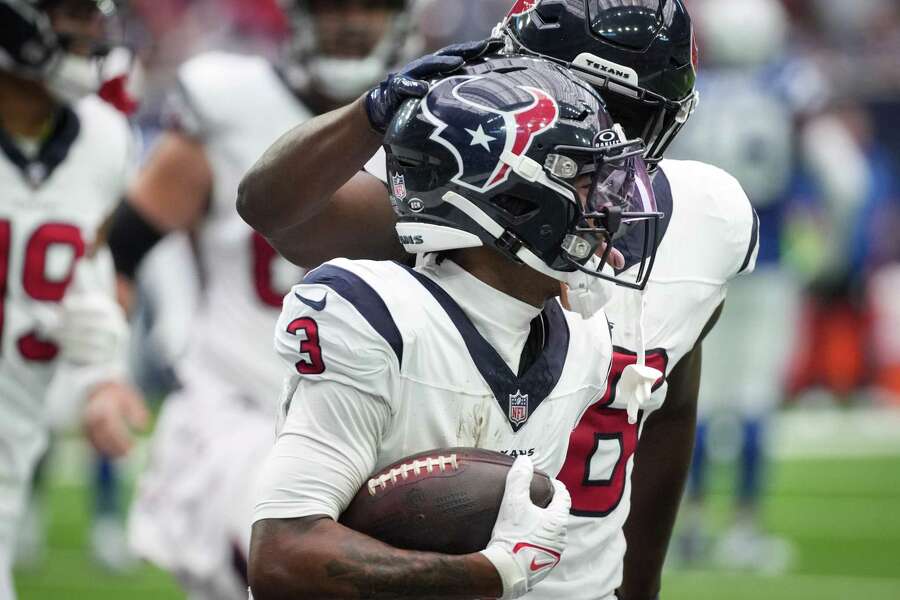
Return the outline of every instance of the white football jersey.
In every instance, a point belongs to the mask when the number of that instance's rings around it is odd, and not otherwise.
[[[361,401],[387,406],[383,421],[374,426],[380,440],[371,448],[355,448],[366,436],[351,433],[362,424],[338,423],[323,425],[316,414],[309,417],[324,430],[314,437],[319,448],[348,445],[354,448],[337,456],[372,456],[371,464],[338,465],[364,477],[406,456],[431,449],[461,446],[486,448],[512,455],[528,454],[538,468],[555,477],[563,463],[568,436],[585,409],[605,391],[611,351],[609,324],[602,311],[589,320],[563,310],[555,299],[547,302],[543,311],[531,306],[515,328],[501,315],[506,334],[492,337],[519,340],[504,350],[489,343],[482,333],[494,324],[481,317],[470,318],[487,299],[494,299],[495,310],[511,312],[524,305],[494,290],[477,298],[478,287],[463,288],[460,279],[478,281],[449,260],[439,266],[427,264],[412,269],[393,262],[352,261],[337,259],[314,270],[288,295],[276,332],[276,346],[292,373],[285,388],[283,418],[294,419],[297,411],[306,411],[302,384],[334,382],[361,392]],[[296,517],[320,513],[338,516],[363,482],[342,473],[309,474],[310,485],[303,484],[289,462],[281,460],[278,444],[271,465],[280,465],[281,472],[265,478],[264,492],[255,519]],[[543,344],[530,365],[518,365],[529,327],[541,327]],[[343,488],[338,501],[320,506],[308,501],[316,485]],[[317,460],[305,453],[301,470],[310,471]],[[297,431],[283,428],[289,438],[298,438]]]
[[[721,169],[700,162],[663,160],[653,182],[660,211],[666,215],[662,223],[662,237],[652,274],[644,295],[644,310],[641,316],[639,293],[619,287],[605,310],[612,326],[614,350],[609,388],[601,401],[588,408],[570,437],[567,457],[558,477],[570,491],[573,503],[568,546],[562,562],[527,598],[576,599],[610,598],[621,583],[625,546],[623,528],[630,509],[630,473],[644,414],[638,424],[629,425],[626,410],[627,400],[614,392],[624,367],[637,362],[638,328],[643,319],[646,364],[668,375],[686,353],[693,348],[716,308],[724,301],[728,281],[739,274],[753,271],[758,250],[758,219],[738,181]],[[380,151],[365,167],[367,171],[386,182],[384,153]],[[668,390],[665,378],[655,385],[651,403],[661,405]]]
[[[232,389],[233,395],[254,403],[270,413],[274,411],[273,395],[281,388],[282,372],[271,348],[272,325],[277,319],[284,294],[304,273],[277,255],[267,242],[240,218],[235,206],[239,181],[267,148],[288,130],[313,116],[282,81],[273,65],[261,57],[216,53],[203,54],[185,63],[179,71],[178,91],[170,104],[170,116],[183,131],[202,142],[214,178],[210,209],[197,233],[204,292],[192,326],[191,342],[178,369],[181,380],[196,382],[214,380],[217,385]]]
[[[24,156],[15,143],[0,132],[0,303],[0,438],[5,448],[0,469],[5,478],[24,477],[27,486],[31,467],[46,442],[44,398],[56,368],[58,349],[52,337],[61,315],[60,303],[73,279],[76,263],[94,244],[98,228],[121,200],[133,165],[134,141],[125,118],[96,97],[89,97],[61,113],[51,135],[34,158]],[[0,518],[7,512],[6,495],[0,493]]]
[[[647,364],[668,375],[680,360],[694,347],[709,319],[725,298],[727,282],[739,274],[753,270],[758,247],[758,222],[745,193],[733,177],[713,166],[698,162],[663,160],[653,182],[660,210],[665,213],[663,235],[652,274],[644,295],[643,325]],[[571,435],[566,461],[559,476],[571,493],[573,502],[566,559],[529,597],[585,599],[609,598],[620,585],[626,545],[623,530],[630,508],[630,479],[635,451],[645,413],[634,426],[628,423],[624,399],[618,398],[614,388],[626,366],[635,363],[638,349],[638,328],[641,322],[639,292],[619,288],[606,310],[612,325],[614,350],[610,386],[603,400],[590,407]],[[654,386],[653,399],[661,406],[668,389],[665,378]]]

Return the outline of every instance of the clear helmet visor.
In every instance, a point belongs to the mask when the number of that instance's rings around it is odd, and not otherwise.
[[[606,221],[603,225],[614,229],[609,232],[615,240],[624,235],[629,225],[648,218],[657,211],[657,204],[648,172],[648,168],[641,155],[632,155],[624,158],[610,160],[598,159],[594,172],[585,208],[585,217],[589,219],[593,217],[602,219],[602,215],[609,215],[612,210],[621,216],[621,223]]]
[[[566,238],[563,248],[570,262],[576,269],[601,278],[610,279],[621,285],[643,289],[655,256],[657,224],[663,215],[658,210],[648,167],[643,157],[645,147],[641,140],[627,140],[620,127],[616,126],[611,130],[601,132],[594,141],[593,159],[581,169],[581,174],[592,176],[580,220],[573,233]],[[637,262],[640,266],[631,277],[620,278],[610,273],[610,253],[620,240],[639,247]]]

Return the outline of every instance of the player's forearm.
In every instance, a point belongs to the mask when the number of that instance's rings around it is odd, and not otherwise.
[[[269,238],[279,231],[303,224],[323,210],[334,193],[366,164],[379,147],[383,137],[371,130],[362,99],[351,104],[308,121],[290,131],[269,148],[245,176],[239,187],[237,208],[244,221]]]
[[[502,583],[493,565],[481,553],[458,556],[400,550],[348,529],[328,518],[311,517],[302,519],[258,521],[253,528],[250,557],[250,582],[255,600],[276,600],[301,598],[332,599],[355,599],[376,598],[386,600],[407,598],[424,599],[428,598],[453,599],[496,598],[502,596]]]
[[[622,600],[652,600],[659,595],[661,587],[661,574],[668,546],[689,471],[696,427],[696,403],[698,391],[701,354],[699,346],[681,360],[670,377],[670,386],[664,407],[649,417],[642,433],[635,456],[635,467],[632,475],[631,510],[625,528],[625,535],[628,543],[624,566],[623,583],[619,593]]]

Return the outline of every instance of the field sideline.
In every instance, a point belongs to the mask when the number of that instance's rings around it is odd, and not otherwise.
[[[772,532],[788,539],[795,545],[795,562],[787,574],[771,577],[722,572],[707,568],[689,571],[668,569],[664,581],[663,600],[701,600],[705,599],[754,600],[895,600],[900,598],[900,455],[847,458],[779,458],[772,470],[771,491],[765,511],[767,525]],[[128,578],[107,575],[94,566],[85,551],[88,500],[85,489],[70,480],[54,484],[50,497],[48,552],[41,570],[17,572],[17,586],[21,600],[174,600],[184,598],[168,576],[146,566]],[[714,477],[712,528],[721,528],[727,521],[729,503],[727,494],[730,472],[720,467]]]

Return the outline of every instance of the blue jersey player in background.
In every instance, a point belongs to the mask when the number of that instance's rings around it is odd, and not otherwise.
[[[759,251],[755,273],[732,284],[720,323],[707,341],[700,398],[700,420],[680,542],[681,558],[688,562],[704,558],[707,549],[721,566],[780,573],[790,563],[791,549],[785,541],[765,534],[760,527],[760,502],[764,492],[766,423],[784,397],[785,383],[798,327],[804,278],[793,266],[806,262],[804,272],[820,271],[826,256],[792,260],[785,241],[794,223],[808,221],[807,215],[828,215],[827,220],[852,217],[858,208],[866,174],[865,159],[849,132],[835,119],[818,115],[827,99],[827,84],[817,70],[804,62],[781,62],[787,42],[788,20],[781,3],[774,1],[714,0],[694,6],[704,66],[698,78],[701,105],[670,151],[671,157],[706,161],[733,174],[744,187],[758,215]],[[737,458],[735,518],[725,535],[712,548],[704,530],[709,457],[718,451]],[[828,243],[833,256],[847,255],[848,240],[835,235]]]

